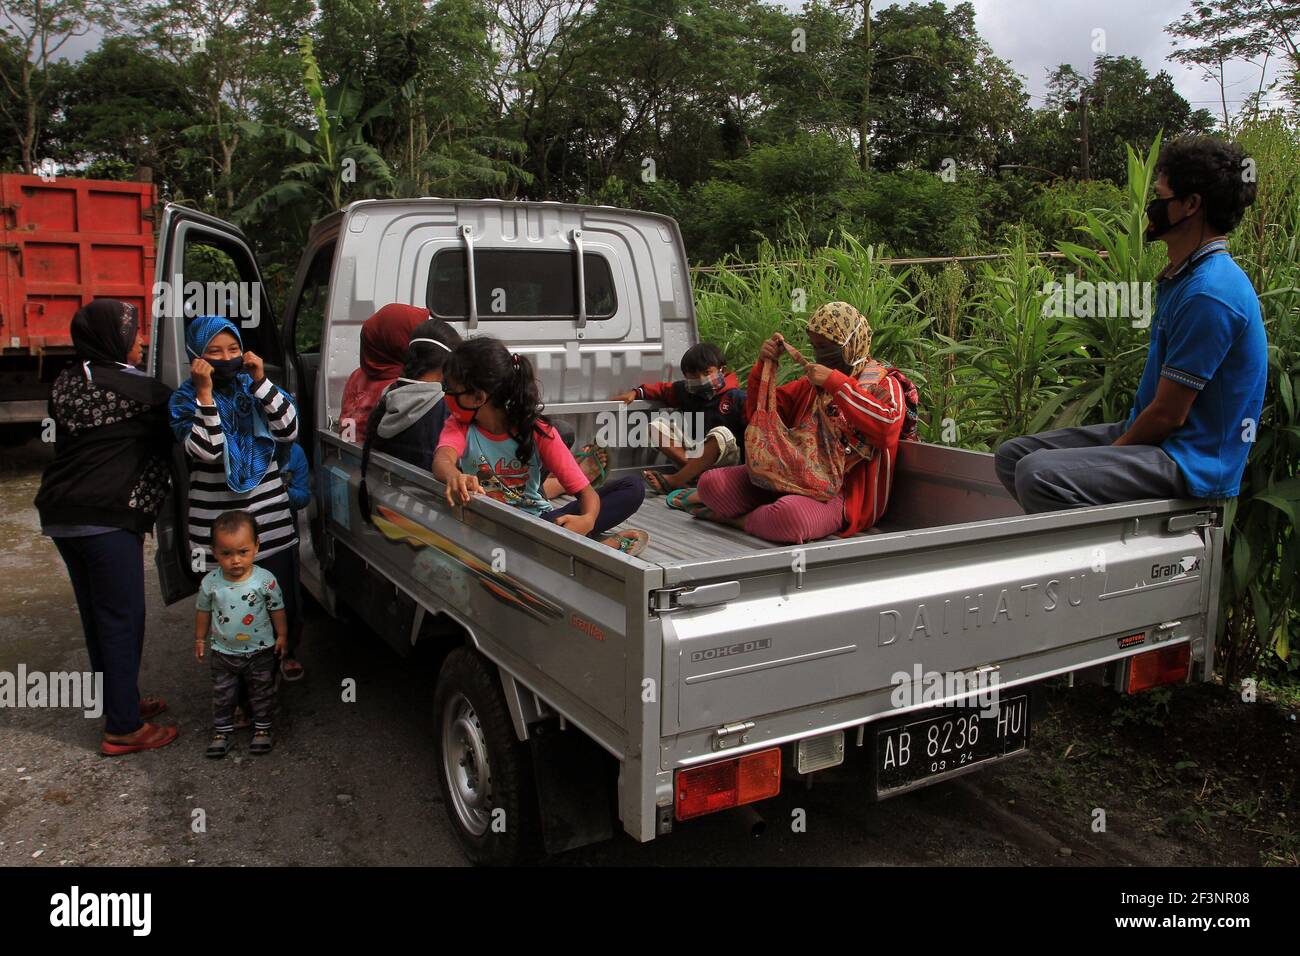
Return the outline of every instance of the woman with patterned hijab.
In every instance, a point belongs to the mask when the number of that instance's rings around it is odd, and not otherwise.
[[[764,362],[777,362],[784,353],[803,365],[803,376],[776,389],[777,413],[788,428],[817,417],[820,408],[841,425],[840,436],[847,448],[846,467],[840,493],[823,502],[800,494],[783,494],[765,489],[752,482],[747,464],[715,469],[702,474],[696,490],[675,494],[669,505],[708,519],[731,524],[754,536],[777,543],[801,543],[833,535],[849,536],[872,527],[887,508],[899,438],[915,438],[915,390],[903,375],[871,358],[872,329],[865,316],[848,303],[834,302],[820,306],[807,320],[807,331],[814,358],[809,361],[778,332],[765,341],[747,382],[746,414],[752,416],[758,404]]]
[[[77,362],[61,372],[53,384],[49,407],[54,426],[55,460],[45,469],[35,501],[44,534],[52,538],[68,569],[93,671],[103,675],[104,730],[100,750],[107,756],[159,748],[176,739],[177,728],[148,722],[167,707],[161,699],[140,697],[138,682],[145,627],[143,534],[150,530],[170,486],[170,439],[167,415],[168,389],[135,368],[142,358],[143,341],[135,308],[117,300],[99,299],[81,308],[73,318],[70,331]]]

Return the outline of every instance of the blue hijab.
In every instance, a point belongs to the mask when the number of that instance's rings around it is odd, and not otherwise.
[[[251,376],[240,371],[233,381],[225,384],[213,383],[213,398],[218,410],[225,439],[224,467],[228,487],[235,493],[246,493],[256,488],[262,481],[276,452],[276,447],[259,400],[254,396]],[[186,346],[191,358],[200,358],[211,341],[218,333],[230,333],[243,349],[242,338],[236,325],[227,318],[216,316],[199,316],[192,321],[186,331]],[[186,378],[174,392],[169,402],[171,428],[177,440],[183,443],[189,436],[197,416],[197,399],[193,380]]]

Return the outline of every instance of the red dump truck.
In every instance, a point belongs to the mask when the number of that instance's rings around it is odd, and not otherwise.
[[[155,257],[153,230],[156,194],[152,182],[123,182],[0,173],[0,441],[27,434],[23,424],[44,420],[50,383],[71,358],[70,321],[77,310],[97,297],[115,298],[136,305],[148,338]]]

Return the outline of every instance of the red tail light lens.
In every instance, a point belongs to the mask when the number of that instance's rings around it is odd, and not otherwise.
[[[676,819],[683,820],[746,804],[777,795],[780,789],[781,753],[780,748],[773,748],[737,758],[676,772]]]
[[[1131,694],[1162,685],[1185,682],[1190,664],[1190,644],[1182,643],[1173,646],[1143,653],[1129,659],[1128,666],[1127,693]]]

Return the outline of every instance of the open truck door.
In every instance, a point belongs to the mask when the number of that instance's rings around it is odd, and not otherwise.
[[[244,347],[263,358],[268,378],[286,388],[284,352],[260,273],[248,240],[238,228],[222,220],[181,206],[166,205],[159,226],[153,299],[154,333],[149,344],[149,373],[173,390],[189,377],[190,360],[184,343],[187,324],[197,316],[211,314],[227,316],[239,326]],[[164,603],[171,604],[195,593],[202,573],[203,557],[190,552],[187,529],[188,461],[180,443],[173,447],[173,487],[158,516],[156,563]]]

